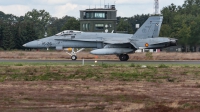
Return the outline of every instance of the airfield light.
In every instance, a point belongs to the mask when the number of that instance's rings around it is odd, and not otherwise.
[[[84,66],[85,62],[83,57],[82,62],[82,66]]]

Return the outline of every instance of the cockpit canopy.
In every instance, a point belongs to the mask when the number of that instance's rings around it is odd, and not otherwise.
[[[60,36],[69,35],[80,33],[83,33],[81,31],[71,30],[66,30],[61,32],[57,34],[56,35],[56,36]]]

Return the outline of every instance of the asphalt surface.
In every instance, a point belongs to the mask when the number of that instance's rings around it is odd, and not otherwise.
[[[97,63],[101,63],[114,64],[132,64],[130,63],[139,64],[144,64],[148,65],[155,64],[163,64],[178,65],[200,65],[200,60],[196,60],[194,61],[195,60],[190,61],[192,60],[184,61],[166,61],[168,60],[164,61],[132,61],[132,60],[124,62],[125,61],[113,60],[97,60]],[[64,63],[68,64],[73,63],[80,64],[78,63],[82,64],[83,62],[83,60],[78,60],[74,61],[70,60],[28,60],[20,59],[16,60],[12,59],[0,59],[0,63],[6,62],[21,63]],[[96,60],[84,60],[85,65],[86,64],[91,63],[95,63]]]

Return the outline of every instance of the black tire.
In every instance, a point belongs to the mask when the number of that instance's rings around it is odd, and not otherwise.
[[[77,58],[77,56],[73,55],[72,54],[71,59],[75,61]]]
[[[130,57],[126,54],[120,54],[119,57],[120,61],[127,61],[129,58]]]
[[[130,60],[129,59],[129,55],[128,54],[124,54],[126,55],[126,61]]]

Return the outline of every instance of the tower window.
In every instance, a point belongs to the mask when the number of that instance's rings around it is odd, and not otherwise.
[[[85,30],[85,24],[82,25],[83,30]]]
[[[95,24],[95,28],[96,30],[100,30],[104,29],[104,24]]]
[[[82,18],[87,19],[106,19],[106,12],[84,12],[83,15],[84,17]]]
[[[95,12],[95,18],[105,19],[105,13],[101,12]]]

